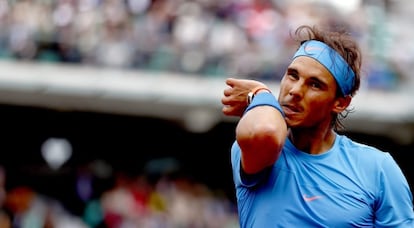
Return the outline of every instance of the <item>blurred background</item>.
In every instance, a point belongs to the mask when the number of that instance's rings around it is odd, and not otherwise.
[[[238,227],[229,156],[230,147],[233,142],[236,119],[222,116],[220,99],[227,77],[251,78],[267,82],[275,91],[296,46],[289,37],[295,28],[303,24],[345,28],[357,39],[363,51],[363,72],[362,87],[352,103],[354,110],[345,121],[345,133],[357,140],[390,152],[400,165],[413,189],[414,183],[414,169],[409,154],[414,151],[414,79],[411,73],[414,69],[414,22],[412,18],[414,3],[408,0],[293,0],[91,0],[0,0],[0,207],[0,227],[52,227],[212,227],[223,228]]]

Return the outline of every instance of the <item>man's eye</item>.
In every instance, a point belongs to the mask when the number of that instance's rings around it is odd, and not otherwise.
[[[293,79],[298,79],[298,75],[296,74],[289,74],[289,77]]]
[[[311,85],[312,87],[317,88],[321,88],[321,87],[320,83],[314,82],[312,82]]]

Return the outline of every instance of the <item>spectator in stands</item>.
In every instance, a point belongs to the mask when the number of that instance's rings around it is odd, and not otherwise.
[[[1,165],[0,166],[0,227],[2,228],[6,228],[11,227],[11,218],[8,212],[5,207],[6,193],[7,193],[6,186],[6,177],[7,177],[5,168]]]
[[[42,193],[37,192],[31,187],[23,185],[19,185],[8,190],[6,199],[5,200],[4,208],[9,212],[11,219],[11,227],[25,228],[34,227],[59,227],[82,228],[87,228],[86,224],[78,217],[67,211],[61,203],[57,200],[41,194]]]
[[[278,99],[264,83],[258,81],[228,78],[225,83],[230,87],[225,89],[222,99],[224,115],[241,117],[236,126],[236,139],[231,149],[231,159],[241,227],[399,227],[414,227],[414,216],[411,190],[402,171],[390,153],[381,151],[377,148],[356,142],[337,131],[343,127],[340,119],[350,112],[349,106],[360,85],[361,52],[356,41],[344,31],[321,30],[317,27],[303,26],[296,29],[294,40],[301,44],[294,55],[281,81]]]

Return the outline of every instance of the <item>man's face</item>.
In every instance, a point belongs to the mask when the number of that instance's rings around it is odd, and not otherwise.
[[[331,121],[331,114],[334,108],[335,102],[335,97],[337,88],[336,81],[326,68],[314,59],[305,56],[301,56],[294,59],[287,69],[286,73],[281,81],[279,97],[279,101],[285,114],[285,119],[289,127],[293,128],[298,127],[316,127],[322,124],[329,124]]]

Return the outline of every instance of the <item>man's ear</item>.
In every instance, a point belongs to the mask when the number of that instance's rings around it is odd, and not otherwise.
[[[352,100],[352,97],[348,95],[348,96],[343,97],[339,97],[335,100],[333,108],[333,112],[338,113],[340,113],[344,111],[350,104]]]

